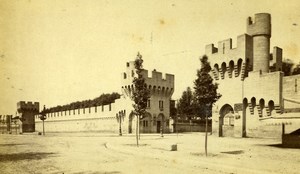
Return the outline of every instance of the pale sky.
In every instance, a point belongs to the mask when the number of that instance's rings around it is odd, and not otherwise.
[[[103,93],[121,92],[120,74],[125,70],[126,61],[133,61],[138,51],[143,55],[145,69],[151,70],[155,69],[164,73],[170,73],[175,75],[175,92],[172,99],[178,99],[187,86],[193,87],[196,71],[200,65],[198,58],[204,54],[205,45],[229,38],[233,38],[233,45],[236,46],[236,36],[246,33],[246,18],[260,12],[272,13],[272,30],[271,47],[276,46],[283,48],[283,57],[292,59],[296,63],[300,62],[300,3],[296,0],[274,0],[270,1],[254,0],[235,1],[229,0],[196,0],[192,1],[178,0],[169,1],[131,0],[122,1],[87,0],[0,0],[0,114],[14,114],[16,110],[16,102],[21,101],[38,101],[42,105],[49,107],[66,104],[72,102],[95,98]]]

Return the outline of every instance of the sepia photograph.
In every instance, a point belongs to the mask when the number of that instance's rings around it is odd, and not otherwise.
[[[300,2],[296,0],[249,0],[126,0],[0,0],[0,174],[195,174],[298,174],[300,169]]]

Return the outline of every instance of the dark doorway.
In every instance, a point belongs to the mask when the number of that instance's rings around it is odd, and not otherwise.
[[[160,133],[161,121],[157,121],[157,133]]]

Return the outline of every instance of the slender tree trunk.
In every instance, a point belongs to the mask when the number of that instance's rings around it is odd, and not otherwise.
[[[120,119],[119,124],[119,136],[122,136],[122,132],[121,121],[121,117],[118,119]]]
[[[205,153],[207,157],[207,141],[208,127],[208,117],[206,112],[206,120],[205,133]]]
[[[136,123],[136,136],[137,148],[139,145],[138,139],[139,141],[138,136],[138,129],[139,125],[138,127],[139,122],[139,118],[138,120],[139,116],[137,116]]]
[[[43,135],[45,135],[44,124],[44,119],[43,122]]]
[[[140,116],[138,119],[138,129],[139,135],[138,133],[139,137],[139,141],[140,139],[140,133],[141,135],[140,130]]]

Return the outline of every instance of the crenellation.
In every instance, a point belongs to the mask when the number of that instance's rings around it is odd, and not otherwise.
[[[242,34],[242,35],[237,36],[236,43],[236,47],[232,47],[232,38],[226,39],[218,42],[218,48],[215,48],[213,44],[206,45],[206,55],[211,58],[210,60],[211,64],[219,64],[219,66],[223,63],[229,64],[230,61],[234,61],[236,63],[239,59],[243,59],[245,62],[247,58],[251,59],[252,55],[252,38],[250,35],[246,34]],[[215,52],[211,50],[215,49]],[[251,64],[252,60],[250,60]]]
[[[162,73],[160,72],[155,71],[157,70],[153,70],[152,73],[152,79],[157,80],[163,80],[162,75]],[[149,77],[148,76],[148,78],[149,78]]]
[[[273,52],[272,54],[274,63],[276,67],[275,68],[276,71],[281,71],[282,69],[282,51],[283,53],[282,49],[276,46],[274,47],[273,48]]]
[[[116,107],[114,103],[112,103],[110,104],[92,107],[88,107],[75,109],[72,109],[64,111],[58,111],[50,112],[46,113],[47,120],[55,120],[74,119],[80,118],[93,117],[97,118],[101,117],[105,117],[107,115],[109,115],[114,112]],[[39,118],[40,114],[36,114],[35,117],[35,118]],[[35,121],[38,122],[42,121],[39,119]],[[65,118],[68,117],[70,118]]]
[[[247,20],[247,26],[250,25],[254,24],[253,23],[252,17],[248,17]]]
[[[231,38],[221,41],[218,42],[218,49],[220,54],[220,50],[221,52],[221,54],[226,54],[227,51],[232,49],[232,39]]]
[[[35,103],[28,101],[30,102],[21,101],[17,103],[17,107],[18,111],[21,110],[35,110],[39,111],[39,102],[33,102]]]
[[[161,72],[155,70],[155,69],[149,73],[148,70],[144,69],[141,73],[142,75],[145,79],[145,81],[148,86],[152,86],[174,88],[174,75],[170,74],[164,74]],[[131,91],[131,89],[133,78],[136,76],[129,75],[127,74],[132,74],[132,73],[134,70],[134,63],[132,60],[131,62],[127,62],[126,72],[122,73],[122,88],[126,95],[130,95]]]
[[[166,73],[165,76],[165,80],[170,82],[174,82],[174,76],[175,75]]]
[[[248,18],[247,33],[252,36],[265,35],[269,35],[267,36],[271,37],[271,15],[267,13],[256,13],[254,17],[254,23],[251,17]]]
[[[214,44],[208,44],[210,45],[206,45],[205,49],[205,53],[206,55],[210,55],[218,52],[218,48],[215,47]]]

